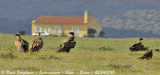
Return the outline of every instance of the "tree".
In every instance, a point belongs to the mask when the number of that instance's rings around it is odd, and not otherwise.
[[[100,37],[104,37],[104,34],[106,34],[102,31],[100,31],[99,35]]]
[[[95,33],[96,33],[98,32],[94,29],[90,28],[88,30],[88,37],[95,37]]]

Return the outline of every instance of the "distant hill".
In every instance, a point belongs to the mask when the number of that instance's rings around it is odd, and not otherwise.
[[[102,29],[105,33],[105,36],[103,37],[108,38],[138,38],[142,37],[143,39],[143,37],[150,38],[155,38],[160,37],[160,35],[153,34],[152,32],[147,32],[145,33],[141,31],[137,31],[132,29],[130,30],[122,30],[110,28],[106,27],[108,28],[103,27]]]
[[[89,16],[95,16],[102,24],[104,28],[103,29],[106,33],[110,33],[115,37],[121,37],[123,36],[118,34],[120,33],[127,32],[128,34],[124,34],[123,37],[133,37],[137,37],[137,34],[141,34],[142,37],[159,37],[160,35],[159,30],[160,32],[160,11],[159,9],[160,5],[160,1],[158,0],[108,0],[2,0],[1,2],[0,0],[0,5],[1,9],[0,10],[0,33],[15,33],[19,31],[20,30],[26,30],[29,35],[31,32],[31,21],[36,18],[40,16],[83,16],[83,14],[84,10],[88,10],[89,14]],[[111,32],[110,29],[114,29],[114,32]],[[133,34],[133,30],[136,34],[132,35],[132,36],[130,34]],[[105,35],[111,37],[111,35],[107,34]]]
[[[14,34],[20,31],[20,30],[24,30],[27,31],[27,34],[30,34],[31,28],[31,23],[30,25],[31,20],[22,20],[8,19],[0,17],[0,33],[5,33]]]

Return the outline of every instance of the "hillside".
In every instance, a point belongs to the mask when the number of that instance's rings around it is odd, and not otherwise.
[[[0,33],[5,33],[14,34],[22,30],[28,31],[27,32],[27,34],[30,34],[31,28],[30,24],[31,25],[30,21],[32,20],[23,20],[9,19],[0,17]]]
[[[158,0],[151,0],[153,1],[147,0],[115,0],[87,0],[66,0],[38,0],[31,1],[29,0],[19,0],[21,1],[13,0],[4,0],[0,2],[0,8],[1,6],[0,13],[0,32],[3,33],[15,33],[20,30],[26,30],[29,35],[31,32],[31,21],[36,18],[40,16],[83,16],[84,9],[89,11],[89,16],[94,16],[102,23],[103,27],[103,31],[109,31],[105,29],[110,28],[120,32],[105,32],[113,35],[117,38],[121,37],[119,33],[126,34],[122,32],[125,30],[129,32],[131,31],[129,30],[133,30],[136,32],[142,32],[137,35],[131,37],[143,36],[141,37],[146,37],[149,35],[153,35],[148,37],[159,37],[160,35],[159,30],[160,32],[160,9],[159,11],[160,1]],[[126,35],[122,37],[130,37],[130,35]],[[133,33],[129,33],[127,34],[131,34]],[[107,33],[106,36],[108,36]]]

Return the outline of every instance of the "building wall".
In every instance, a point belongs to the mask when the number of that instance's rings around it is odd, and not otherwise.
[[[63,32],[64,30],[64,34],[69,34],[67,33],[72,32],[72,27],[79,27],[79,33],[75,33],[75,35],[79,35],[77,36],[82,37],[88,34],[87,33],[88,28],[86,24],[63,24],[62,27]]]
[[[89,22],[88,23],[88,28],[98,28],[102,29],[102,25],[101,24],[98,20],[94,19]]]
[[[82,37],[88,34],[87,33],[88,28],[86,24],[48,24],[40,23],[32,22],[32,33],[36,33],[35,32],[36,27],[35,29],[36,26],[41,26],[43,32],[44,30],[45,32],[45,27],[48,26],[49,28],[49,32],[53,35],[61,35],[63,32],[64,35],[68,35],[69,32],[72,32],[72,27],[79,27],[79,33],[75,33],[75,36],[79,35],[77,36]],[[61,29],[60,33],[55,33],[55,29],[53,29],[57,26],[58,26],[61,28],[60,31]]]
[[[94,19],[93,19],[89,22],[88,23],[88,28],[91,28],[96,29],[97,32],[100,31],[98,32],[102,31],[102,25],[98,20],[97,21],[95,17]],[[100,33],[95,34],[98,35]]]

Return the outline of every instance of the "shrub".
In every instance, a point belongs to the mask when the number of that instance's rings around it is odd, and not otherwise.
[[[98,50],[107,51],[107,50],[109,51],[116,50],[114,49],[109,46],[107,47],[103,46],[99,48],[98,49]]]
[[[132,66],[130,65],[118,65],[120,64],[116,65],[114,64],[110,64],[107,66],[114,68],[121,69],[130,68]]]
[[[8,53],[6,54],[0,54],[0,58],[9,58],[14,59],[12,58],[17,58],[16,54],[14,53]]]

